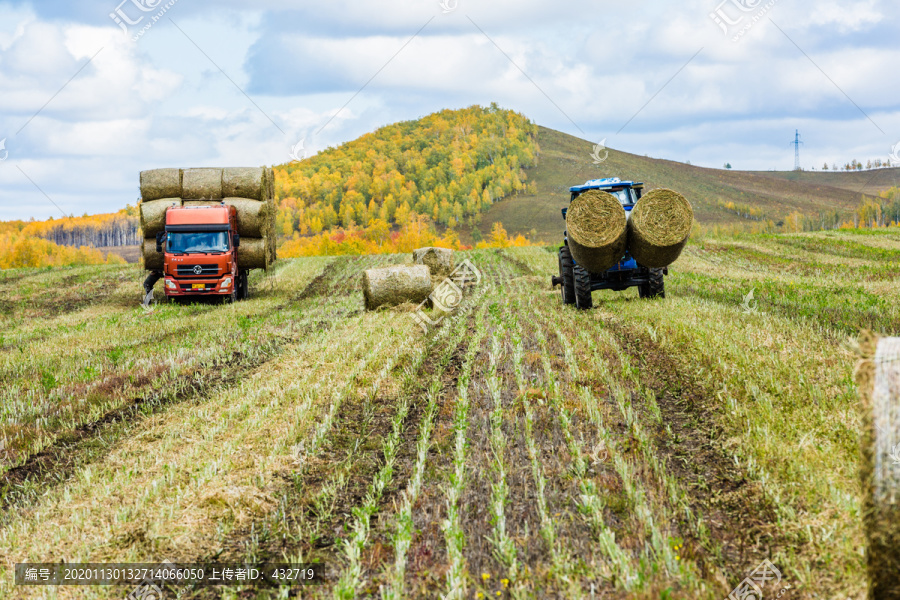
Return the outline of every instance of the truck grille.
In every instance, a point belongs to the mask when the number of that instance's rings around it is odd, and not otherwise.
[[[178,265],[176,269],[176,274],[180,277],[204,277],[217,276],[219,273],[219,269],[217,265],[213,264],[202,264],[200,265]],[[196,267],[200,267],[199,272],[195,270]]]

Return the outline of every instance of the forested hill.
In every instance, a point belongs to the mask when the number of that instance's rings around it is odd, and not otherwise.
[[[495,200],[527,190],[525,168],[533,166],[538,152],[537,127],[523,115],[491,105],[487,108],[476,106],[458,110],[445,110],[420,119],[389,125],[335,148],[330,148],[307,160],[276,166],[276,195],[279,204],[278,233],[283,236],[314,234],[336,227],[367,228],[379,221],[389,224],[403,224],[422,215],[444,226],[475,225]]]
[[[13,234],[29,238],[41,238],[59,245],[78,247],[83,246],[96,247],[136,245],[140,243],[139,226],[136,206],[129,205],[117,212],[76,217],[72,216],[55,219],[51,217],[43,221],[10,221],[0,222],[0,235],[9,235]]]

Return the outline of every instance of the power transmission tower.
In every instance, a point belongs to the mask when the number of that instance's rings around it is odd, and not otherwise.
[[[800,138],[799,130],[795,130],[795,140],[791,143],[795,148],[795,161],[794,170],[797,171],[801,170],[800,161],[800,152],[799,147],[803,143]]]

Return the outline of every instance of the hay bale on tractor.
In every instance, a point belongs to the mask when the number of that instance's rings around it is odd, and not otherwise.
[[[454,267],[453,262],[453,250],[449,249],[433,247],[426,247],[413,250],[413,263],[420,265],[425,265],[429,267],[431,274],[434,279],[443,278],[449,276],[452,272]]]
[[[867,555],[867,567],[870,589],[869,598],[900,598],[900,473],[900,350],[900,338],[880,338],[865,331],[860,338],[862,358],[857,368],[856,377],[862,403],[861,458],[861,479],[863,495],[863,525],[868,542]]]
[[[604,272],[616,264],[625,253],[628,233],[626,214],[622,205],[616,197],[604,191],[593,189],[584,192],[572,201],[566,213],[566,221],[568,245],[575,262],[588,271],[596,273]]]
[[[140,172],[140,186],[141,196],[143,201],[149,201],[168,198],[181,198],[183,189],[182,186],[183,170],[175,168],[165,168],[161,169],[148,170]]]
[[[167,209],[171,206],[181,206],[182,202],[181,198],[164,198],[166,199],[152,200],[149,201],[143,200],[139,203],[140,225],[144,238],[154,238],[156,234],[163,231],[165,227],[165,214]]]
[[[183,186],[182,197],[187,200],[218,200],[223,198],[223,169],[219,168],[193,168],[184,170],[182,188]]]
[[[628,247],[633,258],[641,265],[652,268],[664,268],[677,260],[688,240],[693,223],[693,211],[689,202],[680,194],[674,191],[662,188],[653,190],[642,197],[636,204],[628,220]]]
[[[432,281],[430,269],[425,265],[396,265],[366,270],[363,274],[363,291],[367,310],[374,310],[383,306],[394,306],[409,302],[414,303],[421,303],[428,297],[432,290]]]

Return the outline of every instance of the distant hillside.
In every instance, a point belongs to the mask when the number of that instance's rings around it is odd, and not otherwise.
[[[868,171],[846,172],[810,171],[766,172],[756,172],[758,175],[786,180],[805,182],[834,187],[852,191],[859,194],[863,193],[874,196],[887,189],[894,186],[900,186],[900,168],[883,168]]]
[[[316,234],[337,227],[348,229],[401,225],[422,215],[443,226],[475,225],[495,200],[526,189],[524,168],[532,166],[539,149],[536,144],[537,127],[522,115],[494,105],[488,108],[476,106],[458,110],[446,110],[415,120],[390,125],[305,160],[275,167],[278,206],[277,231],[283,236]]]
[[[647,189],[662,187],[672,188],[684,194],[694,206],[696,217],[701,223],[752,223],[740,215],[748,208],[755,212],[754,219],[770,219],[778,223],[794,211],[812,216],[836,211],[846,216],[858,209],[863,191],[873,196],[893,186],[900,185],[900,169],[847,173],[807,172],[751,172],[697,167],[667,160],[650,158],[609,149],[608,159],[598,165],[593,164],[593,143],[548,128],[538,127],[538,144],[541,150],[535,166],[525,171],[536,192],[506,198],[494,204],[483,217],[478,227],[483,234],[489,231],[493,222],[501,221],[511,234],[524,234],[548,242],[558,241],[564,228],[560,211],[569,201],[568,187],[595,178],[615,176],[644,182]],[[729,210],[729,203],[738,208]]]

